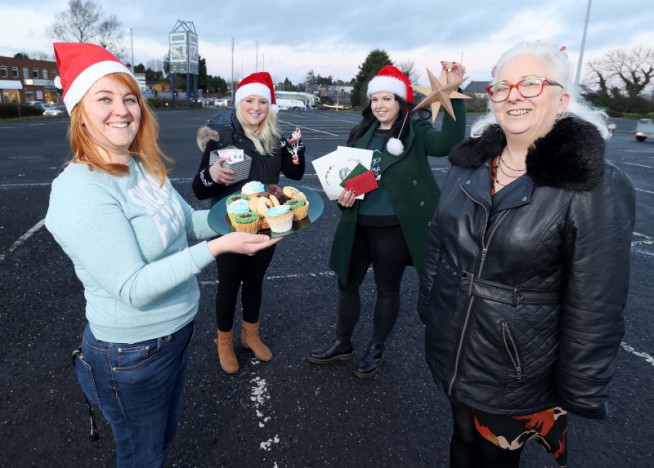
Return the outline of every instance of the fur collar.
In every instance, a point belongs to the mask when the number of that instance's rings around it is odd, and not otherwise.
[[[235,110],[232,108],[224,108],[218,112],[215,116],[208,120],[206,124],[198,129],[196,136],[196,142],[200,150],[203,152],[210,140],[219,141],[220,137],[219,138],[218,128],[222,126],[227,127],[236,125],[240,128],[239,124],[235,117]]]
[[[589,191],[599,184],[605,169],[605,142],[596,128],[587,122],[573,118],[565,118],[557,122],[548,134],[534,142],[528,152],[526,161],[527,173],[536,185],[560,188],[577,191]],[[452,164],[474,169],[501,152],[506,144],[506,137],[497,124],[486,129],[481,137],[467,139],[452,149],[449,160]]]

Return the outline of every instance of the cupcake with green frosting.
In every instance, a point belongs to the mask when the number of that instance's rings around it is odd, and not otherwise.
[[[244,213],[239,213],[235,215],[232,222],[234,227],[236,231],[240,232],[255,233],[259,230],[260,222],[260,218],[258,214],[251,211],[248,211]]]
[[[306,218],[308,214],[308,208],[309,202],[302,199],[298,199],[292,198],[285,202],[284,205],[288,206],[292,210],[293,216],[294,221],[299,221]]]

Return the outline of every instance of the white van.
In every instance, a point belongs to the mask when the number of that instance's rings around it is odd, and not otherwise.
[[[280,110],[306,110],[306,106],[304,102],[299,100],[287,99],[276,99],[276,103]]]
[[[635,136],[638,141],[645,141],[647,137],[654,138],[654,119],[640,119],[637,123],[636,129],[634,133]]]

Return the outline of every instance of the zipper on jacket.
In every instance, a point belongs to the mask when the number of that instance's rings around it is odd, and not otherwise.
[[[488,237],[486,238],[488,222],[490,216],[487,208],[482,204],[478,202],[464,189],[463,189],[467,196],[484,209],[486,216],[485,226],[482,235],[482,247],[480,263],[475,275],[471,280],[472,281],[482,273],[485,262],[489,244],[494,234],[503,220],[508,215],[508,210],[501,213],[496,222],[488,232]],[[453,388],[458,376],[459,363],[465,335],[466,335],[471,311],[474,304],[474,296],[471,296],[469,300],[466,308],[464,321],[454,360],[453,370],[448,387],[448,394],[452,395]]]
[[[505,347],[516,371],[517,379],[520,380],[522,376],[522,371],[521,362],[518,350],[516,344],[509,327],[508,321],[501,321],[502,329],[502,335]]]

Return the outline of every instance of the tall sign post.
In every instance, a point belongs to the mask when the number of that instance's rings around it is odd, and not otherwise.
[[[189,21],[178,20],[169,35],[169,51],[171,78],[171,84],[173,93],[172,102],[172,107],[176,108],[176,98],[175,75],[182,73],[186,74],[187,101],[189,110],[197,100],[198,88],[199,61],[198,46],[198,37],[193,22]],[[191,75],[193,75],[193,95],[191,95]]]

